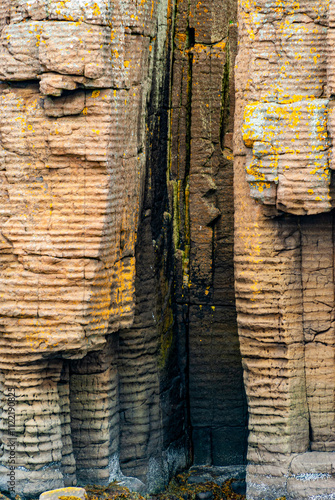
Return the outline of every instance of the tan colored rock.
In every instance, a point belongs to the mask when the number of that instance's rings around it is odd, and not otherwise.
[[[297,215],[301,215],[325,212],[331,210],[330,196],[329,192],[330,184],[329,155],[330,142],[327,131],[327,114],[329,102],[326,98],[300,101],[287,104],[265,103],[253,103],[247,106],[244,114],[243,139],[247,147],[252,148],[252,155],[248,153],[246,171],[252,197],[256,200],[267,205],[273,205],[280,211],[288,212]]]
[[[333,126],[332,65],[332,30],[334,2],[317,1],[277,3],[260,0],[249,2],[241,0],[239,4],[240,43],[236,71],[237,98],[235,121],[235,274],[239,332],[249,410],[249,432],[247,490],[247,499],[273,499],[278,497],[331,499],[333,494],[332,453],[334,449],[334,333],[333,316],[334,302],[333,213],[329,212],[333,205],[333,191],[329,168],[333,168],[332,149]]]
[[[0,345],[1,417],[0,423],[1,441],[0,490],[7,490],[13,437],[15,437],[15,485],[10,492],[33,498],[42,491],[75,485],[77,481],[106,484],[118,477],[125,479],[119,467],[119,407],[117,351],[117,331],[132,326],[135,312],[135,245],[143,198],[147,156],[147,104],[153,83],[154,53],[160,49],[159,67],[164,75],[163,49],[168,31],[160,29],[168,16],[167,5],[148,2],[73,1],[15,0],[0,5],[0,250]],[[6,399],[13,389],[15,393],[15,436],[8,434],[11,411]],[[154,409],[159,411],[159,400]]]
[[[67,75],[71,75],[71,79],[79,76],[84,77],[84,84],[92,88],[107,87],[111,79],[110,45],[111,35],[111,29],[107,27],[88,25],[82,22],[52,21],[29,21],[24,23],[10,24],[3,29],[1,35],[1,61],[0,74],[3,79],[16,81],[34,79],[40,79],[43,73],[52,72]]]

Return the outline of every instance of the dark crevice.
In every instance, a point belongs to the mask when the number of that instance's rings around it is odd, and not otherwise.
[[[222,82],[222,90],[220,120],[220,142],[222,151],[224,148],[224,139],[227,125],[229,121],[230,111],[230,97],[229,93],[230,71],[230,63],[229,56],[230,58],[229,42],[227,42],[226,49],[226,58]]]
[[[3,83],[6,83],[9,87],[14,88],[23,89],[27,88],[32,85],[36,86],[37,85],[40,83],[38,79],[32,79],[34,80],[15,81],[11,81],[3,80]]]
[[[189,27],[187,28],[188,44],[188,48],[191,48],[195,46],[195,28]]]
[[[187,93],[186,116],[186,142],[185,165],[185,170],[183,182],[184,220],[185,229],[184,230],[184,246],[186,269],[183,269],[183,273],[189,275],[190,269],[189,265],[190,261],[190,243],[191,245],[189,202],[189,180],[191,164],[191,151],[192,129],[192,87],[193,81],[192,77],[193,67],[193,53],[191,49],[195,44],[195,29],[188,26],[186,31],[187,35]],[[187,422],[191,438],[190,443],[190,457],[192,464],[194,460],[193,430],[192,426],[191,413],[190,386],[190,307],[188,303],[186,307],[185,328],[186,367],[185,391],[187,414]],[[188,23],[190,12],[190,3],[189,1],[188,14]]]

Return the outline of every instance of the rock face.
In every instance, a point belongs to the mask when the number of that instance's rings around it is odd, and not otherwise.
[[[237,331],[233,280],[233,195],[232,142],[234,107],[234,63],[237,47],[236,2],[228,0],[198,2],[178,1],[175,22],[175,47],[172,88],[170,189],[174,200],[174,238],[177,278],[176,283],[176,301],[179,336],[185,331],[188,347],[188,386],[194,460],[195,464],[220,465],[243,464],[245,455],[246,429],[246,409]]]
[[[333,136],[333,59],[334,1],[283,2],[256,0],[251,2],[240,0],[238,17],[240,43],[236,67],[235,194],[235,274],[239,332],[244,368],[244,376],[249,408],[249,434],[247,484],[247,499],[272,499],[284,495],[288,498],[333,498],[334,486],[333,452],[335,448],[334,433],[334,333],[333,317],[334,299],[333,215],[330,211],[333,205],[331,174],[333,163],[330,140]]]
[[[2,0],[0,7],[0,370],[0,490],[33,498],[43,491],[90,483],[106,484],[116,478],[137,491],[160,489],[178,469],[190,463],[223,465],[243,463],[245,454],[246,409],[238,342],[233,287],[233,229],[232,142],[234,99],[234,60],[237,46],[236,1],[222,0],[216,3],[161,0],[136,2],[120,0]]]
[[[197,1],[143,0],[2,0],[0,7],[0,455],[0,490],[33,498],[43,491],[90,483],[107,484],[114,479],[139,492],[159,490],[177,470],[188,465],[241,466],[245,460],[247,414],[239,346],[240,340],[249,413],[247,496],[249,500],[333,498],[335,437],[334,362],[334,195],[332,142],[335,135],[334,95],[335,91],[335,0],[238,0]],[[233,262],[233,202],[235,198],[235,280],[238,317],[236,322]],[[239,49],[234,73],[239,18]],[[235,164],[235,188],[233,184],[233,131]]]
[[[160,89],[167,47],[168,4],[143,2],[137,7],[132,2],[86,1],[51,2],[42,0],[1,2],[0,120],[1,192],[1,336],[2,440],[0,489],[6,490],[11,452],[11,437],[7,432],[10,421],[7,397],[15,390],[15,437],[15,491],[27,496],[49,489],[72,485],[79,481],[105,483],[119,476],[120,415],[126,400],[133,391],[130,380],[123,391],[126,366],[144,349],[155,357],[157,346],[138,346],[144,340],[134,334],[119,358],[118,332],[133,325],[136,309],[135,278],[135,245],[144,198],[144,183],[148,159],[146,139],[148,120],[147,104],[154,86]],[[161,434],[165,424],[160,423],[159,376],[155,363],[151,370],[142,359],[144,375],[150,382],[143,401],[137,392],[136,404],[141,406],[148,398]],[[186,463],[185,452],[174,453],[171,469]],[[139,428],[148,424],[143,406],[136,422]],[[158,454],[168,447],[165,439],[156,449]],[[127,344],[126,334],[120,334],[121,345]],[[150,393],[157,394],[158,401],[150,401]],[[158,74],[155,81],[154,66],[156,61]],[[133,376],[139,377],[135,363]]]

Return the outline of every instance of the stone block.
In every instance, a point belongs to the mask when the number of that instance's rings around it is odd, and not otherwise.
[[[246,165],[247,180],[250,186],[251,196],[256,200],[264,204],[276,206],[278,210],[299,215],[327,212],[331,209],[329,189],[330,183],[329,156],[330,143],[327,131],[327,114],[329,101],[325,98],[286,104],[266,103],[251,104],[246,107],[244,115],[244,124],[242,128],[243,139],[247,147],[252,148],[252,158],[250,153]]]
[[[86,500],[87,496],[86,492],[84,488],[70,487],[65,487],[67,488],[62,488],[45,492],[40,495],[39,500],[64,500],[69,497],[74,500],[74,498],[82,500]]]

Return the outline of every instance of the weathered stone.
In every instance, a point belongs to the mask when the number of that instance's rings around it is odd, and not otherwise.
[[[171,379],[158,371],[159,347],[162,342],[162,373],[176,356],[177,346],[160,338],[174,335],[171,321],[168,328],[151,324],[151,347],[129,345],[120,356],[118,335],[138,320],[135,287],[136,258],[135,247],[142,210],[147,211],[149,186],[144,184],[154,161],[150,159],[152,140],[148,129],[160,115],[167,117],[167,109],[150,96],[160,92],[166,80],[171,13],[166,2],[86,1],[51,2],[44,0],[0,2],[0,156],[1,206],[0,223],[1,239],[0,310],[2,330],[0,340],[1,393],[1,464],[0,489],[8,491],[7,477],[11,447],[8,431],[10,410],[5,398],[14,388],[16,400],[15,488],[11,492],[33,497],[45,490],[85,483],[107,484],[116,478],[135,488],[161,487],[179,467],[187,463],[186,443],[183,436],[185,404],[181,397],[179,368],[171,372]],[[120,469],[120,437],[125,435],[120,421],[120,412],[133,415],[138,442],[133,438],[131,452],[136,446],[135,465],[130,472],[135,475],[141,467],[147,471],[139,478],[126,478]],[[171,282],[167,287],[160,269],[153,278],[159,293],[153,295],[145,312],[150,314],[153,301],[167,319],[171,316],[171,298]],[[127,368],[122,373],[122,357],[131,362],[143,349],[153,357],[151,368],[138,361],[144,376],[133,385],[127,379]],[[162,438],[174,416],[160,418],[161,410],[176,402],[180,408],[174,431]],[[163,217],[157,224],[156,231],[162,234],[168,228]],[[166,241],[150,264],[170,250]],[[147,403],[148,414],[137,409],[139,403]],[[144,321],[138,331],[137,343],[147,326]],[[147,436],[153,437],[155,431],[151,446],[147,448]],[[138,296],[143,296],[146,287],[139,287]],[[171,380],[170,399],[165,402]],[[149,235],[144,244],[153,246]],[[134,388],[133,397],[123,397]]]
[[[246,482],[242,480],[236,480],[238,481],[233,481],[231,484],[231,489],[237,494],[241,495],[245,495],[246,493]]]
[[[174,211],[174,238],[176,261],[176,299],[182,313],[178,316],[179,335],[186,335],[189,359],[189,402],[195,464],[213,464],[217,465],[242,464],[245,458],[246,426],[246,407],[243,391],[242,372],[236,327],[233,282],[233,214],[232,139],[234,108],[234,62],[237,48],[236,5],[234,1],[201,2],[184,0],[177,3],[175,22],[175,44],[172,87],[170,185]]]
[[[246,410],[236,325],[233,283],[233,206],[232,149],[234,102],[234,61],[237,47],[236,0],[205,2],[171,1],[75,0],[2,0],[0,7],[0,314],[1,450],[0,489],[6,490],[11,441],[7,434],[10,412],[5,398],[12,387],[16,392],[16,492],[33,498],[43,490],[88,483],[105,484],[115,479],[139,491],[158,491],[180,467],[186,467],[191,457],[190,429],[192,424],[195,463],[240,464],[245,460]]]
[[[318,213],[330,211],[331,207],[329,189],[330,185],[329,152],[330,143],[327,132],[327,115],[329,100],[325,99],[306,100],[287,104],[263,103],[257,103],[246,106],[242,131],[244,141],[247,147],[252,148],[252,157],[247,159],[246,167],[247,179],[249,183],[252,197],[256,200],[268,205],[274,205],[279,210],[299,215]]]
[[[39,500],[59,500],[59,499],[63,500],[67,497],[71,497],[71,500],[73,500],[73,496],[74,497],[81,500],[86,500],[87,496],[86,492],[84,488],[68,487],[67,488],[63,488],[55,490],[48,491],[41,494],[39,498]]]
[[[212,476],[209,474],[204,474],[200,475],[195,475],[197,476],[192,475],[188,478],[187,483],[190,484],[201,484],[210,481],[212,481]]]
[[[239,5],[240,42],[236,68],[235,163],[235,284],[238,314],[238,324],[249,410],[249,434],[247,480],[247,498],[271,500],[278,497],[331,499],[333,495],[330,452],[334,452],[334,375],[333,316],[334,300],[333,215],[331,211],[334,201],[329,168],[333,168],[332,150],[333,122],[332,68],[334,2],[308,0],[302,3],[258,0],[251,2],[240,0]]]
[[[212,500],[214,497],[213,492],[209,491],[207,492],[201,492],[196,494],[196,500]]]

